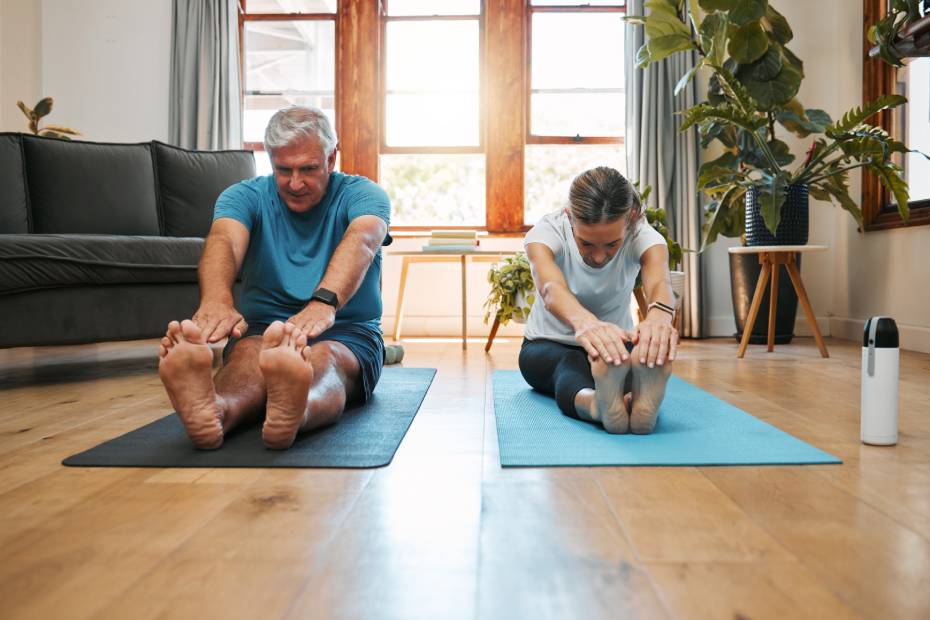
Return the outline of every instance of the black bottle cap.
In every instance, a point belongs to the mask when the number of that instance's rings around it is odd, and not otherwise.
[[[863,347],[869,347],[869,337],[873,322],[877,322],[874,335],[875,340],[874,347],[879,348],[899,348],[899,339],[898,332],[895,321],[889,317],[880,317],[872,317],[866,321],[864,328],[863,339]]]

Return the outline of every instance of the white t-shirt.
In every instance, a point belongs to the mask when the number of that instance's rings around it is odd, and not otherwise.
[[[542,243],[552,250],[557,265],[564,276],[570,290],[580,303],[602,321],[613,323],[627,330],[634,328],[630,312],[631,294],[641,267],[640,258],[650,246],[666,244],[666,240],[641,217],[631,235],[627,235],[621,247],[608,264],[600,268],[590,267],[584,262],[573,236],[569,218],[563,209],[544,216],[525,236],[524,248],[531,243]],[[577,346],[573,330],[546,309],[541,295],[537,294],[526,324],[524,335],[529,340],[546,339]]]

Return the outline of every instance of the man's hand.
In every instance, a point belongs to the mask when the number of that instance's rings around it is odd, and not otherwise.
[[[582,324],[575,332],[575,339],[586,351],[592,360],[602,358],[606,363],[619,365],[628,359],[629,355],[624,343],[632,340],[631,334],[612,323],[595,320],[591,320]]]
[[[216,342],[230,335],[241,337],[246,331],[248,326],[242,315],[231,305],[219,302],[204,301],[200,306],[192,318],[193,322],[200,328],[208,343]]]
[[[637,327],[637,351],[640,356],[640,363],[652,368],[656,365],[662,366],[667,359],[670,363],[676,358],[679,335],[671,323],[671,316],[659,310],[653,310],[647,316]]]
[[[297,314],[290,317],[287,322],[293,324],[305,334],[309,340],[317,337],[332,326],[335,320],[336,310],[333,306],[317,301],[312,301],[302,310]]]

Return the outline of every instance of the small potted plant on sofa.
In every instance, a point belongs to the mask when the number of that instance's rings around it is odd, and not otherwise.
[[[862,227],[862,212],[849,194],[848,171],[861,167],[875,174],[896,199],[901,218],[908,219],[908,188],[900,167],[891,160],[892,154],[908,151],[905,145],[866,121],[878,112],[904,104],[906,98],[889,94],[848,111],[836,122],[824,110],[807,108],[796,97],[804,75],[803,62],[786,46],[794,35],[786,19],[766,0],[699,0],[685,4],[678,0],[648,0],[648,15],[627,18],[645,27],[648,39],[637,55],[641,68],[681,51],[696,51],[700,60],[693,69],[680,78],[676,93],[685,87],[701,66],[711,70],[707,100],[683,112],[682,132],[697,126],[703,148],[719,142],[724,155],[703,164],[698,173],[698,186],[710,199],[706,206],[704,248],[719,236],[741,237],[746,245],[806,244],[808,237],[808,197],[839,204]],[[741,333],[759,266],[746,259],[745,274],[730,256],[736,326]],[[780,303],[776,328],[776,342],[790,341],[797,300],[792,288],[779,292]],[[789,169],[795,159],[787,143],[778,138],[783,131],[812,141],[801,164]],[[694,10],[697,4],[704,12],[703,17]]]

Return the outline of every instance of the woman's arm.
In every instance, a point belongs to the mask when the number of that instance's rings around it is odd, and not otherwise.
[[[666,360],[673,361],[677,353],[678,335],[672,324],[674,316],[658,308],[654,307],[647,312],[645,319],[638,326],[638,351],[640,355],[640,362],[652,367],[657,364],[661,366]],[[647,305],[657,301],[674,308],[676,304],[672,288],[668,262],[668,251],[666,245],[653,245],[644,252],[640,259],[643,290]]]
[[[575,296],[571,293],[563,274],[556,263],[554,254],[550,248],[542,243],[528,243],[526,250],[536,288],[547,310],[573,330],[576,339],[592,359],[603,358],[605,362],[619,364],[629,358],[624,342],[631,340],[631,336],[617,325],[601,321],[592,313],[582,306]]]

